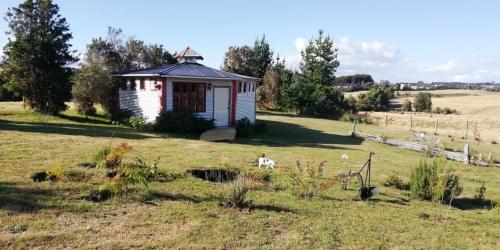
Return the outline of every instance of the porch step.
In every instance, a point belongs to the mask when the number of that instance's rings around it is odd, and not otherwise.
[[[216,129],[207,131],[201,134],[200,139],[200,140],[209,141],[234,141],[235,139],[236,133],[236,129],[234,128],[218,128]]]

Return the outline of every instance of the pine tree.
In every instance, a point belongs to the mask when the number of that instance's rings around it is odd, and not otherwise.
[[[30,107],[41,113],[54,114],[66,109],[65,101],[69,100],[71,88],[69,78],[72,72],[64,67],[77,61],[72,52],[69,42],[72,37],[66,19],[59,14],[59,7],[50,0],[27,0],[17,7],[9,8],[5,19],[8,21],[9,31],[7,32],[11,37],[4,48],[5,53],[3,76],[8,81],[7,86],[15,92],[23,96]]]
[[[308,46],[301,52],[302,60],[300,67],[304,80],[312,84],[318,84],[328,86],[330,86],[334,84],[336,68],[340,65],[337,59],[338,49],[334,47],[333,39],[328,35],[325,36],[323,30],[319,30],[319,34],[317,38],[310,40]]]

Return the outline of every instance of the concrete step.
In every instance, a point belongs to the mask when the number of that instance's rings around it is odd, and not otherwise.
[[[200,140],[209,141],[231,141],[231,142],[235,140],[236,133],[236,129],[234,128],[218,128],[216,129],[207,131],[201,134],[200,139]]]

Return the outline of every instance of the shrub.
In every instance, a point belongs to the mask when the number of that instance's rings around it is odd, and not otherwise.
[[[421,160],[417,167],[413,168],[410,177],[410,189],[412,198],[418,198],[426,200],[439,200],[442,202],[451,202],[456,197],[460,195],[463,189],[460,183],[460,177],[450,168],[444,170],[445,161],[439,160],[440,159],[429,162]]]
[[[443,115],[451,114],[455,114],[458,112],[455,110],[453,110],[447,107],[446,107],[442,109],[439,107],[438,107],[432,111],[434,112],[432,113],[441,114],[445,114]]]
[[[302,167],[300,161],[296,161],[296,166],[297,170],[296,174],[291,177],[295,185],[295,191],[298,196],[305,199],[309,200],[317,197],[322,190],[326,189],[328,182],[323,179],[324,161],[321,162],[317,168],[312,167],[309,162],[307,162],[305,168]]]
[[[154,130],[162,132],[167,132],[183,134],[199,134],[214,128],[213,120],[207,120],[203,118],[195,116],[195,114],[186,112],[168,111],[170,112],[162,112],[156,119],[154,126],[153,125]]]
[[[147,124],[145,119],[141,116],[131,116],[128,121],[128,125],[132,128],[138,130],[143,130]]]
[[[111,151],[111,145],[108,145],[101,148],[93,155],[91,163],[92,163],[94,168],[96,166],[100,163],[104,161],[105,161],[106,157]]]
[[[390,101],[394,96],[393,89],[389,86],[373,86],[368,92],[364,94],[360,94],[358,100],[356,104],[356,109],[363,111],[383,111],[389,108]]]
[[[412,102],[410,100],[406,99],[405,99],[402,106],[403,111],[410,111],[411,113],[412,109]]]
[[[248,191],[248,189],[246,185],[244,177],[240,176],[231,186],[230,191],[223,204],[224,207],[234,208],[238,208],[241,209],[250,207],[252,203],[252,200],[248,200],[246,196]]]
[[[47,179],[53,182],[58,181],[64,181],[65,179],[65,171],[63,167],[61,166],[57,166],[53,167],[48,170],[47,171]]]
[[[116,110],[109,115],[110,120],[114,122],[118,122],[120,124],[128,126],[129,125],[128,123],[130,119],[133,115],[133,112],[129,110],[125,110],[125,109],[123,110]]]
[[[236,126],[236,135],[240,137],[248,137],[254,134],[253,126],[249,119],[245,117],[237,121]]]
[[[477,188],[476,190],[476,194],[474,195],[474,199],[475,199],[477,203],[482,204],[486,201],[485,195],[486,193],[486,188],[484,183],[482,183],[481,187]]]
[[[419,92],[415,98],[414,103],[414,105],[415,111],[420,112],[431,112],[432,108],[432,106],[431,93],[425,92]]]
[[[106,156],[104,160],[99,161],[96,166],[100,168],[102,168],[115,169],[119,167],[122,161],[124,155],[132,150],[132,147],[130,146],[126,143],[121,143],[110,151]]]
[[[410,190],[412,198],[418,198],[426,200],[430,200],[434,198],[434,195],[436,191],[436,187],[438,182],[438,172],[437,165],[436,161],[429,162],[421,160],[417,166],[412,169],[410,177]]]
[[[358,123],[371,124],[373,123],[368,113],[361,113],[353,114],[349,112],[345,112],[340,119],[341,121],[348,122],[354,122]]]
[[[445,171],[445,172],[441,174],[440,179],[438,183],[438,186],[434,195],[436,199],[440,199],[442,203],[446,202],[447,203],[451,202],[455,198],[459,196],[463,190],[463,188],[460,183],[460,176],[454,173],[454,171],[450,168]]]
[[[383,184],[384,186],[389,187],[393,187],[398,189],[405,190],[409,189],[409,184],[404,182],[399,176],[395,175],[391,175],[389,176],[388,176]]]

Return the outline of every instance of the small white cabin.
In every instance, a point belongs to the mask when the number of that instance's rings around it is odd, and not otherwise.
[[[160,112],[173,111],[184,111],[191,112],[206,119],[213,119],[216,127],[225,127],[234,126],[236,121],[246,117],[253,123],[256,115],[256,88],[260,79],[227,72],[204,66],[196,61],[204,58],[193,50],[188,47],[176,55],[179,63],[152,68],[135,70],[114,74],[115,77],[119,77],[123,79],[118,95],[120,109],[129,110],[135,115],[144,117],[147,121],[154,121]]]

